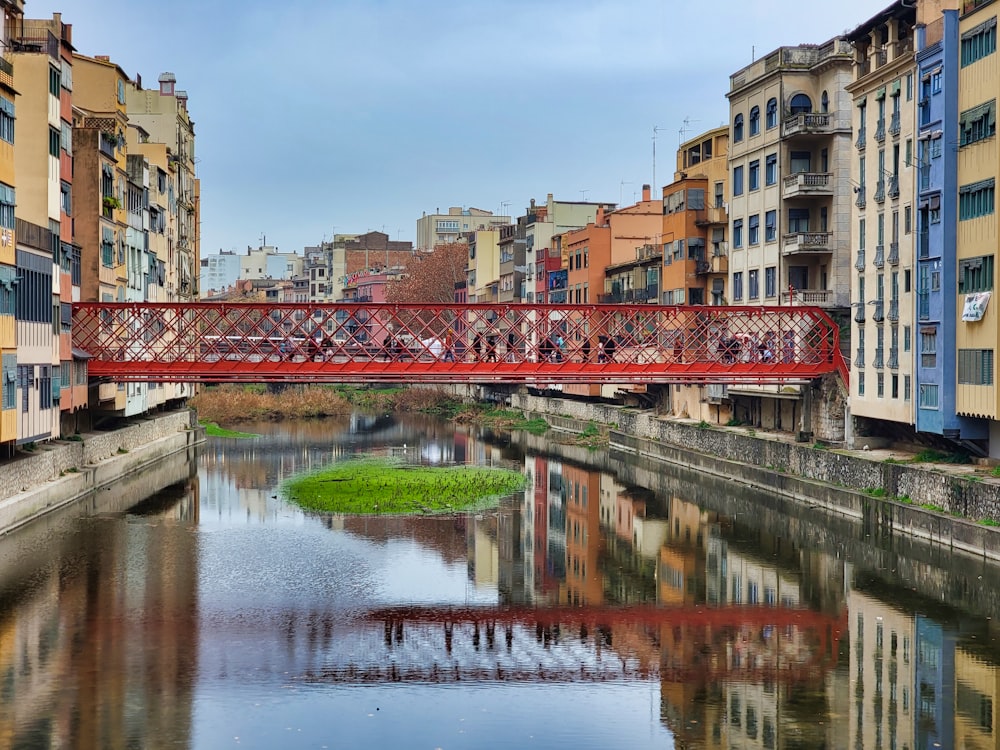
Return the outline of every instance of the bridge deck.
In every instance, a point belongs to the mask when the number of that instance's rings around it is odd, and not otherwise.
[[[348,382],[521,383],[542,386],[564,383],[780,383],[803,382],[833,371],[846,372],[839,351],[838,326],[820,309],[808,307],[672,307],[649,305],[466,305],[154,303],[75,303],[73,311],[73,344],[91,355],[90,375],[118,380],[209,382]]]

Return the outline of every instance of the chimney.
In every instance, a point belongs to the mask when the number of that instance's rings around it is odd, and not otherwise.
[[[647,202],[651,200],[651,188],[649,184],[644,184],[642,187],[642,201]]]
[[[108,55],[95,55],[93,59],[104,62],[110,62],[110,59]]]
[[[173,96],[175,87],[176,79],[175,75],[170,72],[164,72],[159,76],[158,81],[160,85],[160,94],[166,96]]]
[[[604,226],[605,222],[605,211],[603,205],[598,205],[595,220],[595,226]]]

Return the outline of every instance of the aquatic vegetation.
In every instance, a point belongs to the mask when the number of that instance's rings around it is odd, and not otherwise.
[[[363,458],[337,463],[316,471],[294,477],[283,483],[280,490],[282,497],[308,510],[349,514],[428,514],[476,510],[493,506],[499,498],[522,489],[525,484],[525,476],[515,471],[493,467],[471,466],[452,466],[448,467],[411,465],[385,459]]]
[[[237,438],[242,439],[260,437],[255,433],[249,433],[230,430],[220,427],[217,423],[201,421],[200,424],[205,427],[207,436],[229,438]]]

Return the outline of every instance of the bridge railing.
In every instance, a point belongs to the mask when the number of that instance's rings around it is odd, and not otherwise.
[[[745,382],[774,383],[806,380],[835,370],[839,344],[837,327],[821,309],[808,307],[731,307],[632,305],[511,305],[190,303],[76,303],[73,314],[74,345],[91,354],[90,374],[124,380],[223,382],[287,381],[570,382]]]

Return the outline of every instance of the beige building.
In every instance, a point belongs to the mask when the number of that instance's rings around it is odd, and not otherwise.
[[[159,76],[157,89],[143,89],[139,78],[126,84],[124,98],[128,121],[148,132],[148,142],[166,144],[168,151],[168,159],[175,168],[168,192],[173,188],[173,201],[176,205],[176,222],[172,235],[168,227],[168,248],[167,263],[172,266],[171,278],[175,280],[176,287],[167,286],[167,294],[181,301],[198,299],[200,263],[200,232],[198,218],[200,211],[200,191],[195,174],[195,139],[194,122],[189,113],[187,92],[176,88],[176,77],[167,71]]]
[[[467,268],[467,302],[495,302],[497,286],[499,281],[499,228],[477,229],[468,235],[469,257]]]
[[[846,38],[838,37],[823,44],[782,47],[731,75],[729,92],[731,133],[729,145],[729,304],[736,305],[808,304],[820,306],[842,317],[850,306],[850,227],[853,192],[850,182],[852,101],[845,88],[852,80],[852,48]],[[800,389],[796,386],[774,387],[743,386],[729,389],[736,419],[768,429],[798,430],[803,412]]]
[[[957,249],[958,280],[957,299],[944,302],[955,305],[957,324],[957,377],[955,411],[958,416],[989,419],[989,455],[1000,456],[1000,391],[997,386],[995,354],[1000,336],[1000,315],[998,301],[982,305],[985,309],[980,318],[966,314],[973,297],[985,301],[995,290],[996,259],[1000,251],[995,203],[996,182],[1000,176],[1000,152],[996,137],[997,99],[1000,88],[1000,56],[996,51],[998,6],[993,3],[972,0],[964,3],[959,22],[960,66],[958,70],[957,110],[959,114]],[[937,346],[949,346],[948,341]]]
[[[915,419],[910,386],[913,374],[911,346],[915,310],[912,274],[916,235],[913,229],[915,194],[914,156],[917,143],[914,96],[915,77],[914,38],[916,8],[899,0],[847,35],[854,48],[854,81],[846,88],[852,100],[854,151],[850,178],[854,186],[851,237],[855,273],[851,286],[851,380],[850,407],[852,416],[913,425]]]
[[[431,251],[436,245],[458,242],[461,236],[476,230],[494,228],[511,223],[510,216],[496,216],[490,211],[474,208],[450,207],[447,213],[442,214],[438,210],[433,214],[424,214],[416,223],[416,239],[415,248],[419,251]]]

